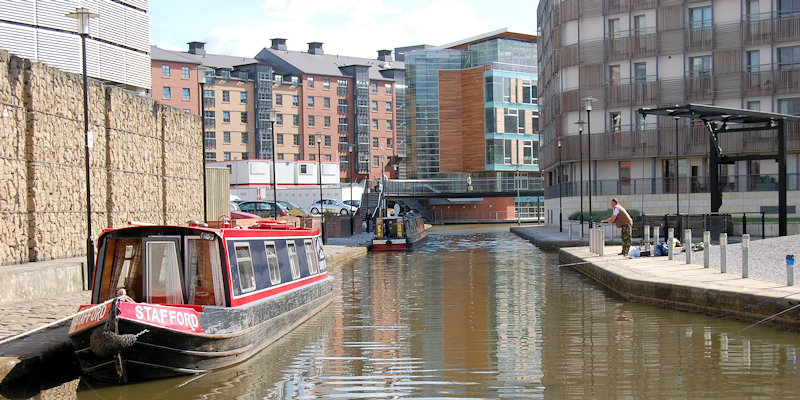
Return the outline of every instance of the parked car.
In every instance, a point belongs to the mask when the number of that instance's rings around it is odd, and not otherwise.
[[[238,204],[240,201],[230,201],[230,215],[231,219],[254,219],[261,218],[260,216],[251,213],[243,212]]]
[[[273,202],[265,201],[244,201],[237,204],[243,212],[255,214],[263,218],[271,218],[284,217],[289,215],[286,209],[279,205],[276,206]],[[276,208],[277,210],[277,217],[276,214]]]
[[[352,214],[356,212],[358,208],[346,204],[338,200],[332,199],[322,199],[323,203],[322,207],[320,207],[320,200],[316,200],[310,207],[311,214],[320,214],[321,208],[325,212],[331,212],[336,213],[342,215],[348,215]]]
[[[281,200],[277,202],[288,211],[288,213],[292,216],[300,218],[307,217],[309,216],[309,212],[296,204],[285,200]]]
[[[342,202],[346,204],[357,208],[361,207],[360,206],[361,202],[360,200],[347,200]]]

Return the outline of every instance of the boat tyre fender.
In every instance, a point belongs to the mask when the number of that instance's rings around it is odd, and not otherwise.
[[[117,313],[117,303],[120,299],[115,299],[112,304],[108,319],[104,325],[94,330],[90,337],[90,348],[95,354],[102,357],[111,355],[132,346],[136,342],[138,337],[150,330],[145,329],[136,334],[117,334],[112,327],[112,321],[115,321]]]
[[[392,246],[392,244],[391,240],[387,240],[386,242],[386,246],[388,247]]]

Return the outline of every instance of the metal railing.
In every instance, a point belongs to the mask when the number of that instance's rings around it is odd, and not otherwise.
[[[540,175],[522,174],[516,179],[513,172],[504,174],[499,177],[486,178],[472,177],[471,182],[472,190],[469,190],[466,177],[460,178],[416,179],[393,179],[386,182],[386,193],[395,196],[400,195],[430,195],[473,192],[480,193],[512,193],[519,189],[521,191],[543,191],[543,182]]]

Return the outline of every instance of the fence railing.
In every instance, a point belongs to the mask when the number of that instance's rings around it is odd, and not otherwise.
[[[543,183],[541,176],[524,174],[517,177],[512,174],[489,178],[472,178],[469,186],[466,178],[418,179],[396,179],[388,180],[386,184],[386,192],[390,195],[434,195],[438,194],[474,192],[479,193],[512,193],[519,189],[521,191],[543,191]]]

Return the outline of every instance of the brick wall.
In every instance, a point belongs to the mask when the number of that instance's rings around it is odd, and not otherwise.
[[[29,61],[0,50],[0,160],[0,265],[84,255],[86,250],[86,198],[83,119],[83,84],[81,75],[67,73],[43,64]],[[181,224],[191,219],[202,220],[202,137],[199,117],[121,89],[89,80],[89,128],[94,137],[94,147],[90,150],[92,235],[96,239],[103,229],[123,227],[131,220],[156,223]]]

